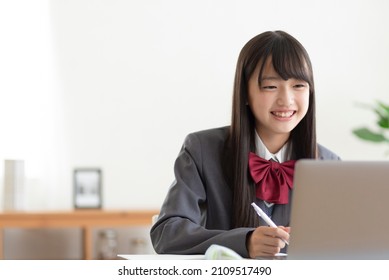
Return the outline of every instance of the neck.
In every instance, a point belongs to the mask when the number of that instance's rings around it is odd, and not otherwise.
[[[275,154],[286,144],[289,138],[289,134],[275,134],[271,135],[261,134],[259,131],[258,134],[260,137],[263,143],[266,147],[270,153]]]

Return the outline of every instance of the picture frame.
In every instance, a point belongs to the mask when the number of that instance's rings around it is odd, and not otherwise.
[[[79,209],[98,209],[102,208],[102,173],[101,169],[97,168],[76,168],[73,173],[74,193],[74,208]]]

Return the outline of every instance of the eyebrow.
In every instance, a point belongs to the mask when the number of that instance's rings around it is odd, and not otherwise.
[[[282,78],[278,76],[264,76],[259,80],[262,82],[268,80],[282,80]]]
[[[278,76],[263,76],[262,79],[259,80],[259,82],[268,81],[276,81],[285,80],[282,77]],[[306,82],[307,84],[308,82],[303,79],[295,78],[291,77],[286,80],[293,79]]]

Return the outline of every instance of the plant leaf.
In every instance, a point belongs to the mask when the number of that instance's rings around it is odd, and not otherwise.
[[[389,129],[389,106],[385,105],[383,102],[379,101],[375,102],[377,103],[376,107],[374,110],[374,112],[378,115],[378,119],[379,118],[377,123],[379,126],[380,127],[385,129]]]
[[[389,117],[385,117],[387,118],[379,118],[381,119],[377,122],[379,126],[385,129],[389,129]]]
[[[361,139],[368,141],[375,142],[385,142],[389,141],[388,139],[386,139],[384,135],[380,133],[377,133],[373,132],[367,128],[357,128],[359,129],[355,129],[352,131],[354,135],[355,135]]]
[[[385,111],[386,111],[386,112],[389,117],[389,106],[383,103],[384,102],[377,101],[378,107],[379,108],[380,108]]]

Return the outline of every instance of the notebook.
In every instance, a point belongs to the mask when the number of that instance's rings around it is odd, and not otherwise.
[[[389,259],[389,161],[372,162],[368,161],[326,161],[300,160],[295,164],[294,187],[291,209],[291,233],[287,259]]]

